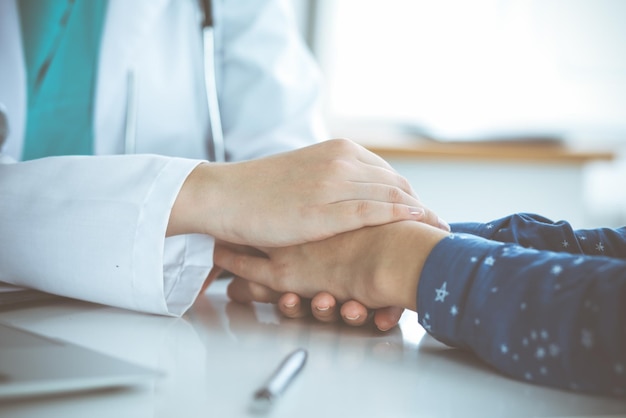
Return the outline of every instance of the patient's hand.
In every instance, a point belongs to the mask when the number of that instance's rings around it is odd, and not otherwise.
[[[276,304],[280,312],[285,316],[291,318],[299,318],[310,315],[322,322],[336,322],[340,318],[347,324],[351,326],[359,326],[369,323],[372,318],[378,329],[382,331],[388,330],[396,326],[404,310],[400,307],[386,307],[372,310],[356,300],[350,300],[340,304],[331,293],[323,291],[317,294],[312,299],[302,298],[297,294],[292,292],[280,293],[257,283],[236,277],[229,286],[229,295],[232,299],[241,303],[248,303],[256,301]],[[431,211],[426,212],[431,216],[425,217],[423,222],[447,232],[451,228]],[[248,247],[247,252],[260,254],[254,250]]]
[[[238,276],[267,287],[275,292],[293,292],[305,298],[311,298],[323,291],[329,292],[340,302],[355,300],[371,309],[399,306],[415,310],[417,285],[423,264],[431,250],[447,233],[433,227],[416,222],[399,222],[375,227],[370,227],[341,234],[326,240],[281,248],[262,248],[262,253],[252,254],[244,247],[218,243],[214,255],[215,263]],[[230,296],[236,296],[234,290]]]

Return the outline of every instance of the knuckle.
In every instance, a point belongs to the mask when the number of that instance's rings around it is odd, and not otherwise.
[[[398,174],[397,179],[398,183],[400,188],[405,191],[409,193],[412,189],[410,182],[403,176],[399,175]]]
[[[359,201],[356,206],[355,210],[357,218],[365,218],[369,215],[371,204],[367,201]]]
[[[252,295],[253,300],[259,302],[270,303],[274,302],[273,294],[269,289],[259,286],[249,286],[249,290]]]
[[[230,270],[234,270],[233,263],[233,256],[226,251],[219,247],[216,247],[213,254],[213,258],[214,264],[226,269]]]
[[[402,219],[406,218],[406,210],[403,206],[395,204],[392,207],[391,214],[393,219]]]
[[[352,141],[348,139],[342,138],[337,138],[329,141],[331,146],[333,150],[340,153],[349,152],[353,151],[356,147],[356,144]]]
[[[229,269],[232,269],[232,272],[238,274],[245,274],[248,263],[247,262],[247,258],[240,255],[237,255],[232,257],[229,264]]]
[[[388,201],[394,203],[396,203],[402,201],[403,193],[400,188],[392,187],[388,189]]]
[[[288,290],[290,286],[291,280],[290,268],[287,264],[282,263],[275,266],[272,273],[274,277],[273,280],[274,286],[276,291],[283,292]]]

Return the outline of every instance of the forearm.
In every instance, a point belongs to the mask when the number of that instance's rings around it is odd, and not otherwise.
[[[481,358],[503,372],[516,378],[550,386],[610,394],[619,394],[626,390],[626,345],[625,326],[626,262],[604,257],[586,257],[525,249],[513,244],[502,244],[462,234],[455,234],[453,239],[445,239],[433,250],[423,269],[418,290],[418,311],[421,324],[434,336],[447,344],[472,350]]]
[[[198,161],[165,157],[136,155],[101,157],[56,157],[9,165],[0,165],[0,248],[0,276],[3,280],[61,295],[136,310],[165,314],[181,314],[184,309],[172,311],[168,298],[175,293],[178,298],[175,304],[180,305],[182,297],[168,283],[180,283],[180,274],[187,272],[184,265],[175,269],[170,265],[164,274],[164,238],[171,207],[183,182]],[[200,288],[201,282],[193,285],[186,281],[185,286]],[[210,268],[210,252],[206,257],[206,269]],[[165,245],[166,253],[171,250]]]

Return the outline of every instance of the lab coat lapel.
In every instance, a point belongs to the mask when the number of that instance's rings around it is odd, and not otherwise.
[[[4,104],[7,110],[10,131],[8,139],[1,152],[17,159],[21,158],[26,112],[26,89],[25,68],[19,22],[19,18],[16,1],[12,0],[1,0],[0,5],[0,102]]]
[[[135,134],[130,136],[134,144],[128,152],[158,154],[191,158],[205,158],[208,127],[207,107],[204,88],[202,45],[199,15],[199,5],[197,0],[145,0],[129,2],[124,0],[110,0],[110,15],[105,30],[99,68],[100,74],[96,88],[98,97],[95,119],[96,152],[100,154],[123,153],[126,148],[124,142],[127,106],[129,72],[135,73],[136,125]]]
[[[94,122],[95,139],[94,150],[97,154],[121,153],[124,149],[121,143],[125,121],[128,72],[134,67],[134,56],[143,39],[150,34],[157,17],[170,0],[109,0],[99,60]],[[0,101],[6,106],[9,119],[10,135],[2,151],[14,158],[20,159],[26,120],[26,91],[25,68],[16,0],[1,0],[0,6]],[[121,141],[112,141],[111,138],[119,138]]]
[[[124,152],[124,146],[123,142],[125,125],[129,81],[129,75],[136,66],[137,51],[141,48],[142,43],[151,33],[159,15],[170,0],[109,0],[99,60],[98,79],[96,86],[95,121],[95,139],[94,149],[96,154],[115,154]]]
[[[99,154],[118,154],[124,152],[124,132],[126,121],[128,86],[128,74],[135,68],[151,68],[155,65],[163,65],[159,77],[174,72],[179,75],[176,85],[164,93],[176,92],[174,101],[168,104],[171,115],[170,121],[154,120],[155,115],[164,114],[160,106],[153,106],[154,95],[163,91],[152,92],[150,83],[140,92],[144,130],[137,135],[142,147],[137,151],[201,158],[205,155],[204,140],[208,126],[206,115],[206,104],[203,94],[202,62],[200,40],[197,36],[194,17],[189,11],[190,6],[196,7],[195,1],[169,0],[109,0],[98,65],[98,75],[95,88],[94,127],[94,153]],[[0,0],[0,101],[7,107],[11,132],[9,138],[2,151],[12,157],[19,159],[22,151],[26,114],[26,89],[25,70],[16,0]],[[173,5],[186,17],[173,22],[172,27],[162,24],[158,30],[159,19],[169,14],[166,8]],[[158,32],[164,53],[148,55],[139,53]],[[173,142],[170,138],[187,138],[183,143]],[[182,36],[169,38],[170,30]],[[171,57],[167,62],[158,59],[162,57]],[[144,57],[148,62],[139,62],[139,57]],[[159,135],[160,141],[153,141]]]

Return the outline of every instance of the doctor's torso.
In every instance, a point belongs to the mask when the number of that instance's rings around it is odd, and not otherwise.
[[[94,107],[94,153],[98,155],[127,153],[128,128],[131,121],[132,152],[206,159],[210,130],[205,88],[200,8],[196,0],[108,0],[98,60]],[[227,153],[231,161],[244,160],[300,147],[327,138],[320,108],[320,76],[318,68],[299,35],[289,0],[248,1],[213,1],[216,46],[215,59],[217,88]],[[27,98],[23,49],[21,41],[17,0],[0,0],[0,101],[7,109],[11,133],[1,152],[20,160],[25,130]]]
[[[194,158],[206,158],[206,140],[209,129],[202,71],[202,50],[196,3],[192,1],[144,0],[130,2],[109,0],[107,8],[97,66],[93,121],[95,154],[119,154],[127,151],[128,123],[134,124],[133,140],[135,153],[153,153]],[[17,9],[11,0],[3,0],[0,4],[1,28],[0,55],[3,67],[0,79],[0,99],[7,108],[11,133],[3,151],[18,160],[21,155],[26,119],[25,65]]]

